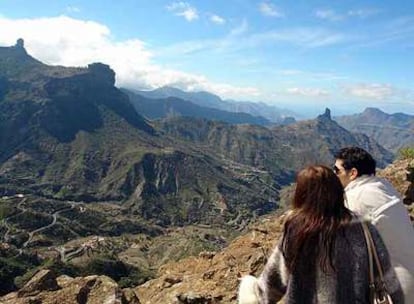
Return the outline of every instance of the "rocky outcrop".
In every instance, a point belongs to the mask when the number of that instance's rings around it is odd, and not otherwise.
[[[44,269],[37,272],[17,293],[17,297],[27,297],[36,295],[42,291],[54,291],[60,289],[56,281],[56,276],[51,270]]]
[[[329,108],[326,108],[324,114],[319,115],[317,118],[319,120],[331,120],[331,112]]]
[[[407,208],[410,214],[411,219],[414,223],[414,159],[404,159],[402,160],[398,160],[393,163],[383,170],[379,171],[377,175],[387,178],[393,185],[402,195],[403,201]]]
[[[40,271],[20,290],[9,294],[0,298],[0,303],[5,304],[18,304],[37,303],[48,304],[57,303],[64,304],[77,303],[100,304],[104,303],[111,304],[141,304],[134,291],[130,289],[121,289],[110,277],[93,275],[92,276],[72,278],[67,276],[61,276],[56,278],[52,271],[45,269]]]
[[[407,181],[410,182],[410,183],[405,193],[404,194],[404,203],[408,205],[409,204],[410,205],[414,203],[414,163],[411,163],[407,170]]]

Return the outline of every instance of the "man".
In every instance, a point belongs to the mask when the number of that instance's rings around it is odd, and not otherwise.
[[[391,258],[391,262],[400,282],[403,291],[405,296],[405,303],[414,303],[414,230],[406,209],[398,192],[394,189],[390,183],[375,176],[375,172],[376,162],[368,152],[358,147],[348,147],[340,150],[335,156],[336,160],[333,168],[345,189],[347,206],[350,209],[360,216],[368,218],[377,228],[389,252]]]

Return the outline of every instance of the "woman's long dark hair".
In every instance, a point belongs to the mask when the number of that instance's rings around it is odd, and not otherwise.
[[[285,222],[284,231],[282,242],[282,250],[288,270],[292,273],[298,264],[299,259],[306,259],[309,265],[316,265],[318,262],[322,270],[327,273],[330,269],[335,270],[333,257],[335,245],[335,238],[338,231],[347,223],[351,221],[352,217],[351,211],[344,206],[344,190],[339,179],[331,169],[322,165],[315,165],[307,167],[298,173],[296,181],[296,188],[292,204],[292,210]]]

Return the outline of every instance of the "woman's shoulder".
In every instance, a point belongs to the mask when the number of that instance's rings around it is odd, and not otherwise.
[[[363,217],[354,215],[351,221],[346,225],[344,225],[344,228],[347,233],[345,233],[349,236],[354,236],[359,238],[363,238],[364,242],[366,240],[365,239],[363,231],[363,224],[367,227],[374,242],[375,243],[381,245],[383,242],[380,234],[376,227],[371,223],[371,218],[367,216]]]

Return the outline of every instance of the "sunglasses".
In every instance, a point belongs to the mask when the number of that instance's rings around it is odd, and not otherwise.
[[[335,164],[332,168],[333,172],[336,174],[337,174],[341,171]]]

